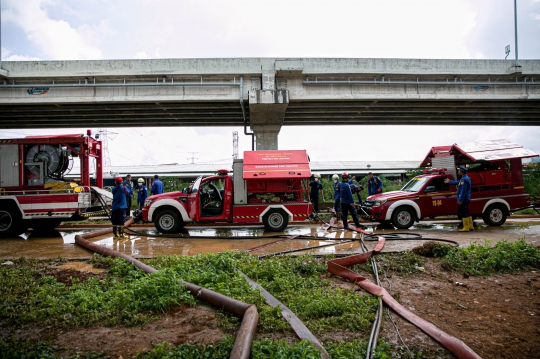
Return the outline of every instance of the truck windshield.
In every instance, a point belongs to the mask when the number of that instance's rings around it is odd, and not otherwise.
[[[418,192],[424,185],[429,178],[423,177],[415,177],[404,186],[401,190],[401,191],[412,192]]]

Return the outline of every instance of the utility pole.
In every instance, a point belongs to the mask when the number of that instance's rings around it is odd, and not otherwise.
[[[105,167],[110,167],[111,163],[108,145],[108,139],[109,135],[117,135],[118,133],[109,131],[105,128],[99,128],[98,131],[99,137],[101,138],[103,149],[104,158],[103,165]]]
[[[195,164],[195,159],[199,159],[197,158],[194,157],[194,155],[199,152],[187,152],[191,154],[191,157],[186,158],[189,159],[187,160],[191,159],[191,164]]]
[[[517,0],[514,0],[514,13],[515,33],[515,67],[517,67],[519,66],[518,61],[518,37],[517,18]]]
[[[237,131],[233,131],[233,159],[237,159],[238,157],[238,133]]]

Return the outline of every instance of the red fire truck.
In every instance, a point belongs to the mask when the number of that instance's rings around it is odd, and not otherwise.
[[[373,220],[391,224],[398,228],[403,229],[411,227],[415,222],[427,217],[457,214],[456,186],[443,183],[446,178],[456,179],[456,166],[467,166],[472,183],[471,201],[469,205],[469,211],[473,218],[482,217],[485,223],[492,226],[499,226],[505,223],[507,216],[514,210],[530,207],[530,196],[524,192],[522,168],[522,158],[537,157],[535,153],[507,140],[495,140],[433,147],[419,167],[432,167],[431,170],[425,170],[423,175],[416,176],[400,190],[374,195],[367,198],[362,209],[370,215]]]
[[[0,139],[0,237],[17,236],[30,228],[37,230],[55,228],[61,221],[87,217],[101,211],[111,203],[111,193],[103,190],[102,161],[102,151],[101,142],[91,137],[91,131],[86,135],[77,134],[52,136],[28,136],[22,139]],[[80,181],[70,181],[65,178],[74,165],[73,157],[80,158]],[[95,164],[95,183],[91,183],[91,164]]]
[[[267,231],[283,231],[291,220],[305,220],[312,212],[312,206],[309,201],[307,181],[311,175],[308,156],[305,150],[267,150],[265,151],[245,151],[243,160],[234,160],[233,165],[234,177],[229,175],[227,170],[219,170],[216,175],[204,178],[200,177],[188,188],[180,192],[165,193],[148,197],[141,214],[143,222],[153,222],[158,230],[163,233],[177,233],[185,224],[193,222],[204,223],[218,222],[241,223],[263,223]]]

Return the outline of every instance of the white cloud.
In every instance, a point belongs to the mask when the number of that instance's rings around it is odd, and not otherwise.
[[[97,47],[89,43],[88,39],[84,35],[84,31],[71,27],[68,22],[61,20],[52,20],[44,9],[48,1],[36,0],[8,0],[4,14],[4,18],[8,23],[12,23],[21,28],[25,33],[29,41],[36,47],[48,58],[56,60],[97,59],[102,58],[102,51]]]
[[[3,47],[2,48],[2,61],[39,61],[40,59],[39,57],[15,54],[10,50]]]
[[[531,13],[530,15],[531,19],[537,21],[535,20],[540,20],[540,14],[536,13]]]

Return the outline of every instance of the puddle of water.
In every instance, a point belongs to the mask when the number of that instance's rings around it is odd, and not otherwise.
[[[155,229],[144,229],[136,228],[137,233],[125,239],[114,239],[110,234],[90,240],[95,243],[135,257],[153,257],[161,255],[191,255],[207,253],[218,253],[224,251],[241,251],[264,245],[271,244],[250,253],[259,255],[332,243],[346,239],[356,239],[360,237],[358,233],[331,228],[326,229],[321,225],[292,225],[283,234],[312,236],[317,238],[301,238],[274,243],[281,238],[271,237],[276,233],[266,233],[262,227],[222,227],[214,228],[194,227],[174,238],[168,237],[159,237]],[[478,220],[479,229],[473,232],[461,233],[456,231],[457,220],[455,223],[440,223],[422,222],[407,230],[379,229],[373,225],[367,225],[378,234],[391,234],[397,232],[408,232],[421,234],[425,237],[442,238],[456,240],[463,246],[471,242],[486,239],[498,240],[502,239],[513,240],[524,237],[529,241],[540,238],[540,223],[510,221],[502,227],[488,227]],[[38,258],[87,258],[92,256],[91,252],[75,244],[75,235],[94,231],[92,229],[74,231],[68,230],[47,234],[27,233],[19,237],[0,240],[0,258],[16,258],[22,256]],[[358,240],[350,243],[310,250],[316,254],[348,254],[361,252]],[[407,250],[424,242],[411,239],[403,241],[387,241],[385,250]],[[373,241],[365,243],[370,248],[375,245]],[[294,254],[307,253],[303,251]]]
[[[64,269],[74,269],[83,272],[88,272],[96,274],[102,273],[106,271],[105,269],[95,268],[94,268],[92,264],[87,263],[83,262],[70,262],[63,264],[55,267],[55,268]]]
[[[75,244],[75,235],[81,235],[92,230],[70,231],[65,231],[59,232],[54,230],[43,234],[44,233],[27,232],[21,235],[18,239],[22,238],[28,241],[38,241],[42,244]]]

